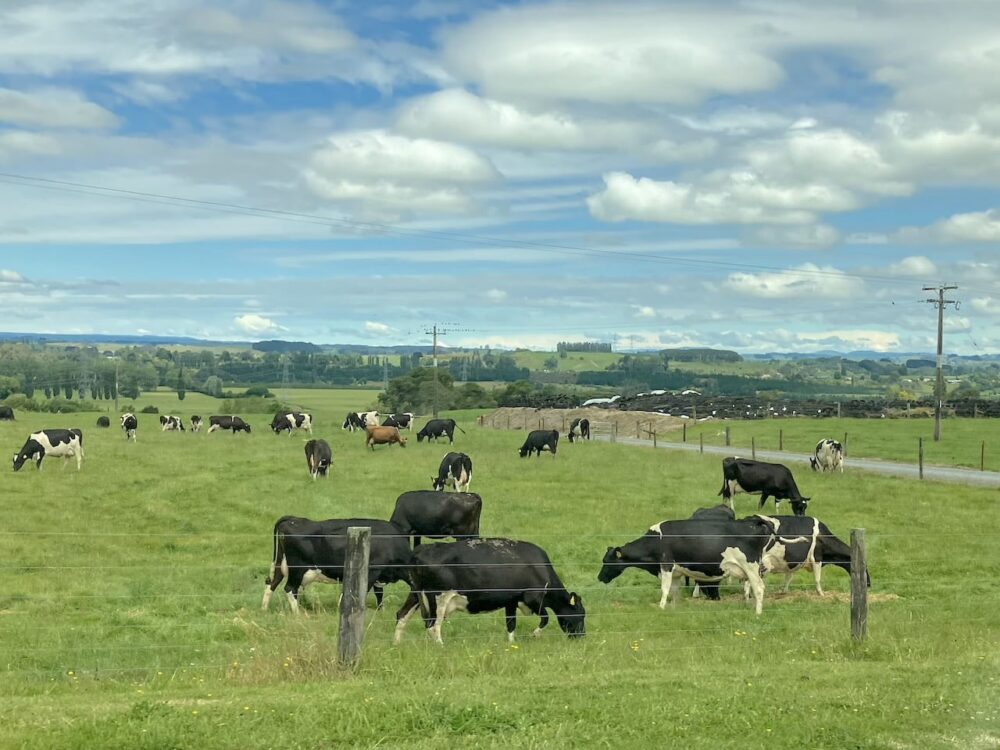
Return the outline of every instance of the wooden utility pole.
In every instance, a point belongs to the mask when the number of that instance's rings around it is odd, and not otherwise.
[[[438,417],[438,393],[439,389],[438,374],[438,361],[437,357],[438,339],[439,335],[443,336],[451,333],[466,332],[470,329],[462,329],[454,328],[448,329],[440,328],[435,324],[431,329],[423,331],[425,335],[432,335],[432,355],[433,377],[432,404],[432,409],[433,417]]]
[[[341,665],[354,666],[359,660],[363,646],[370,549],[371,527],[348,527],[348,533],[341,601],[338,646],[338,658]]]
[[[115,360],[115,382],[114,391],[115,413],[120,414],[119,405],[119,360],[116,353]]]
[[[937,298],[930,298],[925,301],[936,306],[938,313],[938,328],[936,362],[935,415],[934,442],[940,441],[942,407],[945,394],[943,372],[943,318],[945,305],[954,304],[956,311],[959,307],[959,301],[945,299],[945,291],[958,289],[957,285],[941,285],[937,287],[923,287],[922,291],[937,291]]]

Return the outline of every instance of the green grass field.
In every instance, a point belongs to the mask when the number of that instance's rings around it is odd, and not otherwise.
[[[387,610],[370,611],[365,654],[356,674],[343,673],[335,664],[338,588],[316,584],[306,591],[309,615],[293,619],[280,595],[265,614],[259,610],[275,518],[288,513],[315,517],[388,516],[399,492],[428,486],[447,445],[411,444],[365,452],[362,437],[339,430],[342,412],[366,405],[359,393],[302,391],[301,398],[335,451],[332,478],[312,483],[306,471],[302,436],[275,436],[266,431],[267,415],[245,415],[256,427],[251,435],[159,433],[155,415],[141,415],[138,444],[126,444],[120,429],[92,428],[96,415],[20,415],[17,423],[0,423],[0,438],[10,457],[33,427],[82,426],[87,456],[81,473],[49,460],[42,470],[0,471],[5,520],[0,530],[0,559],[7,573],[0,597],[0,649],[3,665],[0,746],[24,748],[125,748],[534,747],[623,747],[996,748],[1000,740],[1000,554],[1000,519],[995,491],[852,474],[814,476],[815,513],[846,541],[851,527],[866,527],[873,582],[869,641],[860,647],[849,640],[848,576],[834,568],[824,574],[825,599],[811,593],[811,577],[802,573],[791,596],[775,595],[780,579],[771,579],[762,617],[755,617],[734,587],[721,603],[686,598],[666,612],[658,609],[659,582],[633,570],[606,587],[595,580],[604,549],[637,537],[650,524],[717,501],[719,459],[604,443],[562,445],[558,457],[522,460],[515,454],[523,435],[475,428],[472,413],[458,415],[465,430],[455,442],[476,461],[472,489],[484,497],[483,532],[535,541],[548,551],[564,581],[584,596],[588,638],[570,643],[554,625],[540,640],[529,637],[536,618],[520,618],[516,646],[507,646],[501,613],[453,616],[444,628],[444,648],[432,644],[414,619],[401,646],[392,648],[393,613],[406,593],[401,583],[387,589]],[[191,397],[161,412],[212,412]],[[736,511],[749,513],[754,504],[743,496]]]

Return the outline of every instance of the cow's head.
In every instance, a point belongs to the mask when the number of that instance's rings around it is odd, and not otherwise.
[[[571,591],[565,601],[559,601],[554,608],[557,620],[562,631],[571,637],[581,637],[585,635],[585,611],[582,600],[577,593]]]
[[[801,497],[798,499],[789,500],[794,514],[795,516],[805,516],[807,511],[808,502],[810,501],[810,497]]]
[[[445,488],[445,479],[437,477],[432,477],[432,489],[439,491],[443,491]]]
[[[399,435],[399,443],[401,447],[405,448],[406,446],[406,438]],[[397,433],[398,435],[398,431],[397,429]]]
[[[603,564],[598,576],[599,581],[606,584],[609,583],[621,575],[625,567],[623,556],[623,552],[621,547],[608,547],[603,559]]]
[[[247,433],[251,433],[251,427],[249,423],[245,423],[238,429],[241,429]]]
[[[31,456],[27,453],[15,453],[13,456],[13,469],[15,472],[20,470],[23,465]]]
[[[426,435],[425,431],[421,429],[421,431],[417,433],[417,439],[418,443],[422,442],[423,439]]]
[[[523,458],[527,456],[529,454],[530,450],[527,446],[522,446],[518,451],[519,456]]]
[[[810,464],[813,471],[819,471],[820,469],[819,463],[816,457],[809,457]]]

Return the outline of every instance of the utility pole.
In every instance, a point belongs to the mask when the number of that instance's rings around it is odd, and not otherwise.
[[[442,336],[450,333],[467,332],[471,329],[466,329],[452,328],[448,329],[440,328],[435,324],[431,330],[424,330],[424,335],[432,335],[432,353],[433,381],[432,412],[435,419],[438,415],[438,362],[437,358],[438,336]]]
[[[119,404],[119,360],[116,353],[115,360],[115,373],[114,394],[115,410],[116,414],[120,413]]]
[[[288,354],[282,356],[282,398],[284,398],[287,403],[288,399],[288,389],[290,381],[289,372],[289,365]]]
[[[956,300],[945,299],[945,291],[958,289],[957,285],[941,285],[936,287],[923,287],[922,291],[936,291],[938,294],[937,298],[930,298],[924,301],[935,306],[938,312],[938,328],[936,366],[935,411],[934,442],[940,441],[942,407],[945,394],[943,372],[943,318],[945,305],[954,304],[957,311],[960,303]]]

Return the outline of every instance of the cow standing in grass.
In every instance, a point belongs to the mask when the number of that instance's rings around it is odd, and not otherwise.
[[[305,446],[305,454],[309,471],[314,481],[319,475],[327,479],[329,470],[332,464],[332,451],[329,445],[325,440],[320,439],[308,440]]]
[[[20,470],[25,462],[32,459],[36,464],[36,468],[40,470],[43,461],[46,456],[64,457],[63,468],[71,457],[76,459],[77,468],[79,471],[84,457],[83,444],[83,432],[77,428],[71,429],[51,429],[38,431],[30,434],[22,449],[13,456],[13,468],[15,472]]]
[[[811,468],[815,471],[821,471],[823,472],[839,470],[843,474],[844,453],[842,444],[838,441],[831,439],[823,439],[817,443],[814,454],[810,459]]]
[[[121,416],[121,426],[125,435],[126,441],[131,440],[134,442],[136,441],[137,425],[137,417],[132,413],[126,413]]]
[[[787,593],[794,573],[800,570],[812,570],[817,594],[824,595],[821,583],[822,565],[833,565],[851,573],[851,551],[849,546],[834,535],[824,523],[813,517],[792,515],[788,516],[769,516],[763,517],[774,526],[774,538],[765,551],[761,561],[761,567],[764,574],[775,572],[785,574],[783,592]],[[867,569],[865,573],[868,586],[872,584]]]
[[[472,477],[472,459],[464,453],[448,452],[442,460],[437,477],[432,477],[432,485],[434,490],[442,491],[448,486],[459,492],[468,492]]]
[[[774,497],[776,510],[782,500],[789,500],[795,515],[804,516],[810,499],[801,495],[790,470],[783,465],[733,457],[723,458],[724,483],[719,493],[733,508],[733,496],[740,491],[750,494],[760,493],[761,497],[758,509],[762,509],[769,498]]]
[[[436,491],[418,490],[403,493],[398,497],[390,521],[409,537],[414,547],[420,546],[421,537],[440,539],[448,537],[470,538],[479,536],[482,499],[478,494],[465,492],[443,493]]]
[[[540,457],[542,451],[546,449],[550,451],[553,457],[556,455],[559,438],[559,432],[556,430],[535,430],[529,433],[524,443],[518,451],[520,457],[530,457],[535,452]]]
[[[401,435],[400,430],[396,427],[387,427],[377,426],[375,427],[366,427],[366,446],[370,448],[373,452],[376,445],[392,444],[395,443],[404,448],[406,447],[406,439]]]

